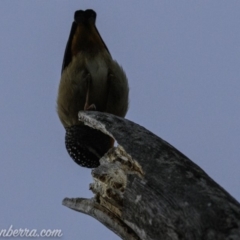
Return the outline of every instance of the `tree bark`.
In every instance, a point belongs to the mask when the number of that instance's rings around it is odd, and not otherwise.
[[[79,112],[79,119],[87,125],[113,137],[119,145],[111,150],[101,158],[99,167],[91,171],[94,181],[90,188],[96,196],[91,199],[71,199],[67,198],[63,200],[63,205],[75,210],[89,215],[97,219],[123,239],[160,240],[158,239],[169,240],[181,239],[190,240],[215,240],[235,240],[240,239],[240,204],[228,193],[208,176],[204,171],[171,145],[139,125],[128,120],[104,113],[96,112]]]

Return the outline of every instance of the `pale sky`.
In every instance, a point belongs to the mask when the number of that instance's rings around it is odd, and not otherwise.
[[[56,114],[56,100],[63,56],[75,10],[93,8],[97,13],[97,27],[114,59],[123,67],[129,79],[130,91],[130,106],[127,118],[145,127],[171,144],[197,164],[234,197],[240,201],[240,93],[240,14],[240,1],[207,0],[197,1],[184,0],[180,1],[157,0],[147,1],[96,1],[53,1],[0,1],[0,60],[1,64],[0,79],[0,137],[0,156],[1,160],[0,177],[1,186],[0,229],[8,229],[12,224],[14,228],[43,229],[61,229],[63,233],[62,239],[115,240],[119,239],[116,235],[92,218],[62,206],[61,202],[64,197],[93,197],[88,184],[92,182],[91,171],[76,165],[67,154],[64,143],[64,130]]]

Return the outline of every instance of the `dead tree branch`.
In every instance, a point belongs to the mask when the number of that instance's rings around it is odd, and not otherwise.
[[[95,193],[94,199],[63,199],[63,205],[75,210],[89,215],[97,219],[123,239],[160,240],[177,240],[181,239],[190,240],[211,240],[240,239],[240,204],[221,187],[208,176],[204,171],[171,145],[144,128],[128,120],[108,114],[96,112],[79,112],[79,119],[87,125],[113,137],[118,142],[118,147],[111,149],[100,161],[101,165],[92,171],[94,181],[89,188]]]

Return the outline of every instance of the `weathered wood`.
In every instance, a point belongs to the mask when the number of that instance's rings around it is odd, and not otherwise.
[[[200,239],[209,240],[217,239],[221,240],[229,239],[233,240],[240,239],[240,204],[220,186],[209,177],[204,171],[171,145],[139,125],[128,120],[108,114],[96,112],[79,112],[79,119],[89,126],[100,130],[116,139],[119,146],[109,151],[101,160],[101,165],[92,171],[94,181],[91,185],[91,189],[95,194],[95,198],[90,200],[82,199],[64,199],[63,205],[92,216],[97,219],[123,239],[141,239],[151,240],[156,239],[173,240],[177,239],[196,240]]]

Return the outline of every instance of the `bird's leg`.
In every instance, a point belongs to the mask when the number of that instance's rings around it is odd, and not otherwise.
[[[93,110],[92,111],[96,110],[96,108],[95,104],[91,104],[87,109],[84,110],[91,110],[89,111]]]
[[[85,111],[90,110],[96,110],[96,108],[95,104],[93,104],[89,105],[89,99],[91,80],[91,76],[89,73],[86,78],[87,90],[85,103],[84,108]]]

